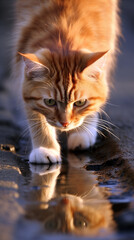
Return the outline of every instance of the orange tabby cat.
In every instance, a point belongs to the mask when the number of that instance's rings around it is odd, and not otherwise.
[[[61,161],[60,149],[55,130],[68,131],[68,145],[69,149],[74,149],[79,146],[83,149],[88,148],[95,143],[97,135],[98,113],[107,100],[109,90],[108,77],[113,64],[116,47],[117,39],[119,32],[117,10],[118,12],[117,0],[27,0],[17,0],[17,20],[15,41],[16,51],[16,71],[22,81],[22,93],[23,97],[31,134],[33,149],[29,158],[30,162],[43,163],[53,163]]]

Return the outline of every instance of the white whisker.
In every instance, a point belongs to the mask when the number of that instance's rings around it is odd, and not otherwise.
[[[104,115],[110,119],[109,115],[102,109],[100,107],[100,111],[99,114],[102,112]]]
[[[93,137],[93,133],[84,125],[80,126],[85,130],[86,130],[87,133],[91,136],[92,135]]]
[[[115,127],[116,127],[115,125],[110,122],[106,120],[101,119],[97,119],[97,121],[95,120],[94,119],[91,121],[84,120],[84,123],[85,125],[89,125],[89,123],[92,127],[93,128],[99,133],[97,134],[100,134],[105,137],[106,137],[104,133],[101,132],[103,131],[101,131],[95,127],[94,127],[93,123],[96,123],[97,122],[97,126],[102,129],[106,131],[110,134],[112,135],[119,140],[119,139],[112,131],[111,127],[108,126],[111,125]]]

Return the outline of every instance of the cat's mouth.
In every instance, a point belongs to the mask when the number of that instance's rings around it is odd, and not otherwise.
[[[80,121],[78,122],[79,121],[75,122],[74,121],[68,122],[58,122],[60,121],[53,122],[49,120],[48,119],[48,123],[52,126],[61,131],[69,131],[75,128],[80,127],[83,122],[84,121]]]
[[[67,126],[61,126],[63,125],[59,126],[56,125],[56,128],[62,131],[68,131],[76,127],[72,125],[74,124],[71,124]]]
[[[58,122],[57,124],[56,122],[56,128],[62,131],[68,131],[78,127],[83,123],[80,122],[76,122],[78,123],[74,122],[71,122],[67,124],[62,124]]]

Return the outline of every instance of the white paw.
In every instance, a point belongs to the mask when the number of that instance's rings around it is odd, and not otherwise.
[[[30,152],[29,161],[31,163],[46,164],[48,164],[54,163],[61,162],[61,157],[59,152],[54,149],[48,148],[40,147],[38,148],[33,149],[31,153]]]
[[[78,133],[76,132],[71,134],[70,134],[68,138],[68,148],[71,150],[73,150],[77,148],[84,149],[86,149],[95,144],[96,139],[97,135],[97,134],[98,133],[94,132],[95,133],[90,135],[89,133],[85,132]]]

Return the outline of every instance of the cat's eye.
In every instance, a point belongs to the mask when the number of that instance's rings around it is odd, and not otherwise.
[[[74,103],[74,106],[79,107],[81,107],[85,105],[87,101],[86,99],[82,99],[77,101]]]
[[[61,226],[61,222],[60,219],[54,217],[50,217],[46,220],[45,225],[45,229],[48,231],[54,231],[58,230]]]
[[[46,105],[51,107],[56,106],[56,101],[53,99],[44,99],[44,102]]]
[[[74,220],[73,221],[74,225],[76,228],[80,228],[80,229],[88,227],[88,221],[84,216],[79,213],[75,213],[74,216]]]

